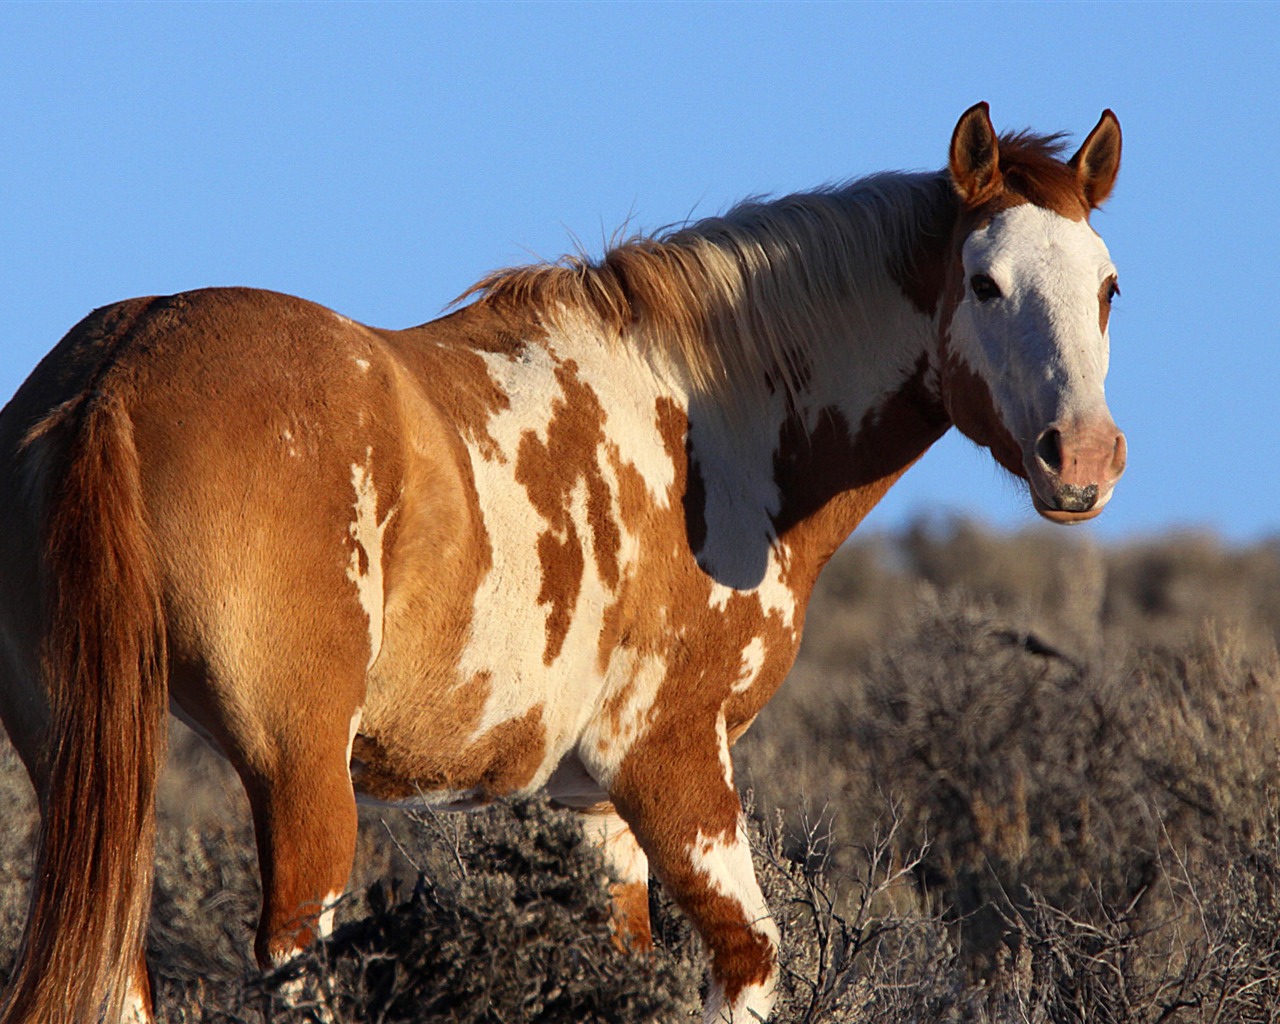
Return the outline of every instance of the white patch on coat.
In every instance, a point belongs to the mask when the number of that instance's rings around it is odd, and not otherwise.
[[[711,888],[738,905],[753,931],[766,938],[776,955],[780,936],[755,877],[742,816],[732,839],[720,837],[708,838],[700,830],[689,851],[692,866],[706,878]],[[764,984],[746,986],[732,1005],[726,1004],[722,987],[713,977],[704,1015],[705,1022],[735,1021],[754,1021],[753,1013],[766,1020],[776,998],[777,968],[775,963],[772,975]]]
[[[725,713],[722,707],[716,718],[716,730],[718,741],[718,752],[725,784],[730,790],[734,790],[734,771],[729,746]]]
[[[346,750],[346,762],[349,767],[353,754],[354,744],[363,715],[363,706],[355,708],[349,727],[349,738]]]
[[[618,555],[620,581],[628,577],[639,544],[621,525],[613,457],[636,469],[655,503],[666,504],[676,467],[664,448],[655,413],[659,384],[641,365],[619,365],[624,356],[592,339],[554,335],[549,344],[528,344],[519,362],[497,353],[483,353],[491,380],[509,399],[509,406],[490,417],[485,429],[498,451],[468,445],[477,495],[491,549],[492,566],[474,596],[471,634],[459,662],[458,679],[469,679],[486,672],[494,682],[474,734],[476,738],[540,704],[547,733],[546,756],[530,787],[540,785],[581,735],[602,694],[598,646],[604,612],[616,599],[616,591],[600,577],[594,532],[588,515],[589,493],[585,478],[570,482],[567,511],[583,554],[583,574],[574,604],[568,610],[568,631],[550,666],[544,662],[551,605],[537,602],[544,583],[537,542],[551,526],[531,503],[525,485],[516,479],[521,443],[546,444],[549,425],[566,397],[556,377],[561,346],[572,354],[578,379],[595,393],[605,411],[604,436],[592,454],[610,494],[610,511],[622,543]],[[651,670],[641,672],[644,685],[639,705],[646,701]],[[554,534],[563,541],[563,527]]]
[[[355,364],[362,372],[366,373],[370,370],[371,364],[367,359],[357,357],[353,359]]]
[[[744,648],[742,652],[741,668],[732,688],[735,693],[743,692],[751,688],[763,666],[766,652],[762,637],[754,637]]]
[[[564,398],[554,375],[555,363],[549,350],[532,343],[524,348],[524,359],[514,363],[501,354],[483,353],[491,378],[510,398],[509,407],[491,417],[485,429],[497,446],[499,457],[488,457],[484,448],[467,444],[478,499],[491,549],[492,566],[475,592],[470,637],[458,664],[458,678],[465,680],[487,673],[494,683],[481,721],[484,728],[521,716],[540,698],[535,692],[545,671],[542,662],[549,608],[537,602],[543,580],[537,553],[538,538],[547,525],[530,503],[525,489],[515,478],[518,450],[526,432],[542,444],[553,415],[553,403]]]
[[[587,840],[602,853],[609,879],[614,882],[647,884],[649,877],[648,858],[637,842],[629,826],[615,811],[584,814],[579,817]]]
[[[776,539],[772,521],[781,507],[781,497],[774,476],[773,453],[785,416],[784,397],[777,393],[750,423],[727,419],[722,410],[706,407],[696,401],[689,410],[690,474],[701,479],[704,496],[702,512],[706,530],[703,545],[694,553],[699,563],[718,586],[726,590],[747,591],[757,588],[767,575]]]
[[[320,938],[327,938],[333,934],[336,908],[343,895],[343,890],[334,890],[327,895],[322,904],[322,909],[317,918],[317,933]]]
[[[372,448],[367,448],[365,466],[355,463],[351,465],[353,488],[355,492],[354,517],[348,529],[355,546],[350,554],[346,575],[355,585],[359,602],[368,619],[370,651],[367,667],[372,668],[381,650],[383,636],[384,600],[383,539],[386,528],[396,513],[396,508],[390,509],[384,519],[378,521],[378,495],[372,476]],[[361,572],[361,551],[366,555],[367,571]]]

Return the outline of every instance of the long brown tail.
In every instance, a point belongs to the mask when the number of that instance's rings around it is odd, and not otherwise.
[[[43,554],[47,613],[42,666],[52,713],[34,890],[15,979],[0,1024],[90,1024],[119,1021],[132,968],[139,963],[150,907],[155,825],[154,792],[166,741],[168,690],[165,630],[156,563],[143,515],[138,459],[131,422],[120,398],[102,392],[55,416],[43,440],[67,442],[66,455],[53,464]]]

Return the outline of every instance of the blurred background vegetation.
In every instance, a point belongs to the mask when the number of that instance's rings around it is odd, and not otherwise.
[[[793,1022],[1244,1022],[1280,1020],[1280,761],[1280,662],[1280,541],[1231,548],[1198,534],[1102,547],[1085,532],[1039,529],[999,536],[967,522],[920,522],[900,534],[872,535],[844,546],[819,582],[798,667],[735,752],[738,780],[750,809],[758,873],[783,932],[783,993],[774,1020]],[[629,1022],[697,1019],[703,973],[698,941],[655,883],[651,900],[658,949],[639,959],[613,949],[599,865],[571,817],[534,801],[458,817],[364,809],[355,876],[334,938],[299,967],[303,996],[290,1006],[279,996],[282,979],[258,976],[249,949],[259,894],[247,804],[230,769],[177,726],[161,797],[162,832],[149,952],[164,1020],[238,1023],[295,1020],[410,1022]],[[4,750],[0,769],[0,984],[6,975],[23,922],[35,807],[16,756]]]

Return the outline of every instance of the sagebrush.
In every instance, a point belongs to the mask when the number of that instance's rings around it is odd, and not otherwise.
[[[1248,1022],[1280,1020],[1280,663],[1280,544],[1234,549],[1195,535],[1105,549],[1087,537],[1040,530],[1002,537],[965,523],[921,523],[898,535],[880,535],[845,546],[822,580],[797,670],[736,751],[738,781],[748,796],[758,875],[783,933],[781,1022]],[[162,828],[149,953],[164,1019],[232,1024],[293,1020],[409,1022],[614,1022],[688,1020],[700,1004],[699,942],[656,884],[651,899],[657,949],[646,959],[618,951],[611,940],[601,866],[569,815],[534,801],[465,816],[364,811],[356,872],[333,939],[279,977],[261,977],[248,954],[259,893],[247,806],[228,768],[178,731],[162,793]],[[0,760],[0,982],[6,976],[24,915],[35,807],[19,763],[7,749]]]

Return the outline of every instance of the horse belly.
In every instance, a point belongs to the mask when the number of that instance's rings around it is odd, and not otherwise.
[[[502,643],[487,646],[483,654],[473,649],[474,639],[452,665],[446,664],[417,623],[411,636],[401,635],[395,613],[389,613],[382,655],[371,674],[367,704],[358,723],[352,745],[352,779],[359,795],[375,801],[466,805],[539,790],[577,740],[595,703],[600,683],[594,668],[594,653],[574,648],[551,666],[532,665],[522,652],[540,646],[545,629],[531,630],[528,621],[507,606],[493,607],[478,599],[473,607],[474,619],[507,626]],[[406,648],[416,650],[413,658],[403,658]]]

